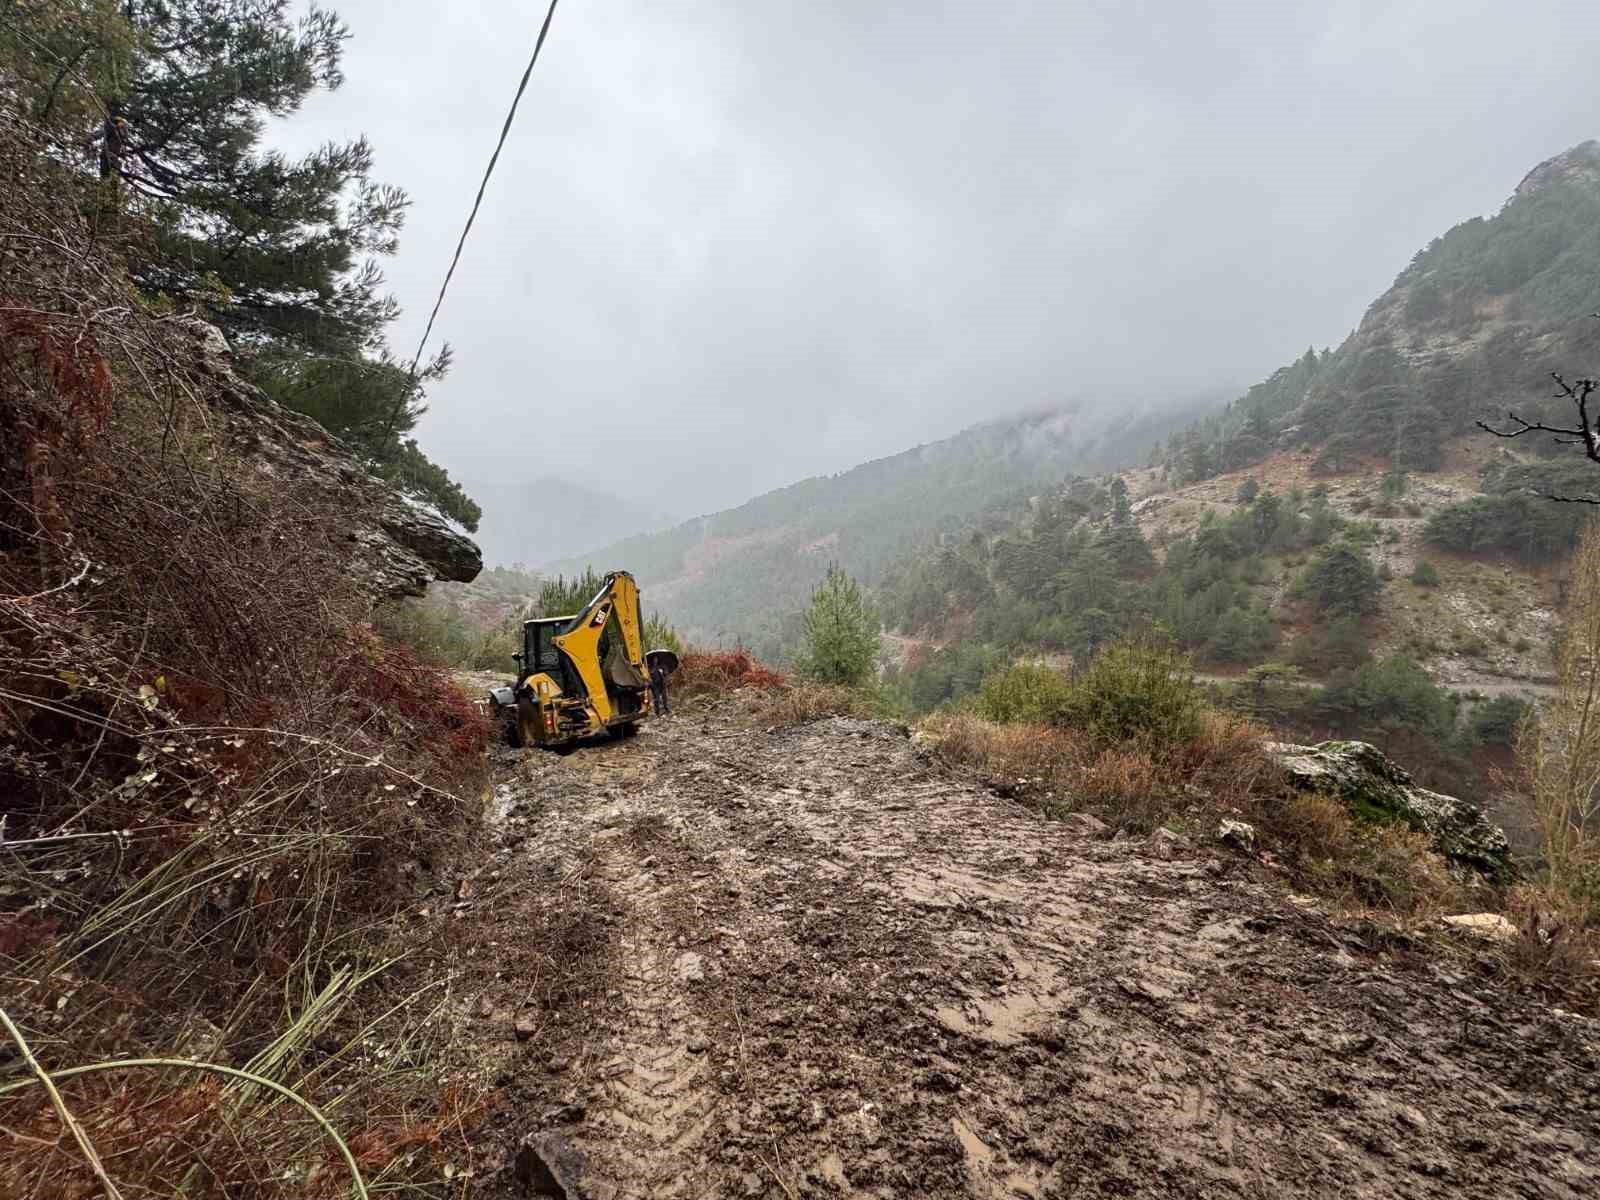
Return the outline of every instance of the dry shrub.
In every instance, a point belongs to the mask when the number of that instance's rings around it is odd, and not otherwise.
[[[408,899],[406,869],[446,849],[474,816],[488,729],[444,675],[376,638],[364,624],[367,601],[351,580],[352,526],[367,516],[252,465],[249,447],[230,442],[228,416],[190,328],[135,294],[109,245],[81,219],[78,182],[0,115],[0,544],[0,995],[44,1062],[55,1069],[107,1058],[183,1054],[184,1029],[205,1029],[203,1057],[246,1063],[318,1100],[339,1097],[338,1124],[349,1133],[412,1128],[409,1155],[451,1095],[427,1067],[434,988],[420,1006],[373,993],[346,963],[371,962],[385,923]],[[66,1088],[76,1115],[114,1163],[123,1194],[305,1195],[346,1189],[317,1130],[283,1108],[177,1071],[87,1076]],[[72,1194],[88,1177],[54,1120],[37,1089],[0,1100],[0,1193]],[[404,1071],[369,1051],[382,1042],[408,1047]],[[142,236],[136,213],[113,223],[123,237]],[[426,1174],[425,1153],[401,1173]]]
[[[1462,903],[1468,891],[1452,874],[1446,860],[1432,850],[1428,836],[1397,825],[1372,825],[1355,820],[1341,800],[1318,795],[1301,793],[1261,797],[1249,813],[1257,829],[1301,887],[1330,898],[1344,909],[1376,909],[1410,921],[1437,915]]]
[[[1249,719],[1221,710],[1205,709],[1197,717],[1195,735],[1168,747],[1162,758],[1167,770],[1180,778],[1186,778],[1191,788],[1201,790],[1220,806],[1236,806],[1259,794],[1269,779],[1276,781],[1277,775],[1264,746],[1270,735],[1267,730]]]
[[[1172,807],[1172,782],[1148,752],[1135,748],[1125,749],[1107,748],[1101,750],[1076,772],[1074,787],[1091,809],[1113,817],[1123,826],[1150,827],[1161,823]]]
[[[1147,738],[1109,744],[1086,729],[1046,724],[996,724],[968,714],[930,718],[923,726],[935,737],[938,754],[946,760],[978,766],[1004,784],[1056,809],[1090,811],[1112,823],[1138,832],[1173,822],[1192,824],[1200,811],[1229,810],[1249,801],[1267,766],[1261,728],[1229,713],[1207,711],[1196,717],[1194,736],[1172,744]]]
[[[163,1200],[176,1195],[255,1197],[287,1194],[317,1200],[339,1200],[352,1194],[349,1168],[332,1143],[307,1140],[305,1112],[286,1103],[241,1098],[225,1080],[174,1064],[170,1067],[117,1071],[64,1081],[59,1085],[68,1108],[81,1123],[125,1200]],[[388,1181],[414,1175],[444,1175],[446,1163],[463,1164],[470,1152],[461,1132],[476,1125],[488,1107],[483,1092],[447,1084],[431,1104],[406,1112],[379,1115],[345,1141],[374,1194]],[[53,1145],[73,1145],[49,1103],[23,1110],[13,1101],[8,1136],[33,1152],[0,1155],[0,1195],[69,1198],[101,1195],[88,1173],[60,1151],[48,1177],[39,1170]]]
[[[1519,767],[1541,836],[1547,907],[1565,914],[1579,914],[1582,924],[1600,927],[1600,523],[1590,522],[1573,558],[1564,632],[1557,658],[1559,685],[1556,695],[1543,705],[1537,720],[1525,720],[1519,731],[1516,748]]]
[[[1505,974],[1518,982],[1556,992],[1580,992],[1593,1002],[1600,990],[1600,523],[1588,524],[1572,560],[1564,630],[1557,656],[1558,687],[1556,694],[1518,727],[1516,745],[1519,791],[1528,798],[1531,818],[1539,834],[1541,860],[1536,878],[1512,891],[1509,908],[1520,934],[1501,951],[1500,964]]]
[[[773,689],[788,684],[787,676],[769,668],[743,651],[715,652],[691,651],[682,656],[680,667],[671,683],[673,695],[688,698],[712,694],[722,694],[741,688]]]
[[[807,682],[797,682],[789,685],[766,689],[750,710],[750,718],[757,724],[768,726],[789,726],[833,716],[870,717],[875,713],[869,698],[857,690],[842,686]]]
[[[1140,834],[1162,826],[1208,838],[1224,816],[1244,820],[1256,826],[1263,847],[1302,885],[1355,907],[1379,907],[1411,918],[1436,911],[1462,894],[1443,860],[1429,849],[1426,837],[1400,827],[1363,825],[1336,799],[1284,792],[1264,748],[1265,729],[1229,713],[1208,710],[1196,715],[1193,736],[1173,744],[1145,738],[1110,745],[1083,729],[1039,724],[998,725],[970,715],[931,718],[923,727],[934,737],[935,753],[946,761],[977,767],[1007,792],[1017,794],[1053,813],[1087,811],[1121,829]]]
[[[1041,785],[1063,773],[1074,758],[1081,740],[1068,731],[1041,724],[997,724],[969,714],[936,715],[925,720],[921,728],[931,736],[936,755],[946,762],[976,767],[1006,785],[1026,788],[1028,784]],[[1037,785],[1030,794],[1043,798],[1048,789]]]
[[[1301,861],[1315,869],[1316,864],[1331,864],[1348,853],[1355,833],[1355,821],[1346,805],[1339,799],[1315,793],[1295,793],[1283,797],[1275,804],[1256,806],[1255,813],[1263,830],[1275,845],[1292,847]]]
[[[1433,850],[1429,835],[1398,825],[1357,825],[1354,852],[1342,860],[1335,859],[1355,896],[1370,905],[1410,919],[1439,916],[1446,911],[1459,911],[1471,889],[1458,880],[1446,859]]]
[[[1574,903],[1563,891],[1539,882],[1513,887],[1508,900],[1508,915],[1518,927],[1517,936],[1499,947],[1495,962],[1503,975],[1525,986],[1535,987],[1558,996],[1580,995],[1592,1005],[1600,996],[1600,937],[1589,923],[1589,907],[1583,902]]]

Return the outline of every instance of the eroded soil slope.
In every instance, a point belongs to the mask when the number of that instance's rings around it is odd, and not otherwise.
[[[762,733],[711,714],[660,721],[631,743],[500,759],[501,844],[458,917],[476,947],[467,1001],[484,1068],[497,1077],[500,1099],[483,1142],[491,1194],[521,1194],[512,1157],[533,1136],[553,1161],[565,1138],[583,1165],[570,1193],[597,1197],[1383,1196],[1583,1197],[1600,1194],[1600,1035],[1594,1022],[1492,990],[1470,968],[1370,944],[1295,904],[1236,860],[1098,838],[1079,824],[1049,821],[935,765],[895,726],[840,719]]]

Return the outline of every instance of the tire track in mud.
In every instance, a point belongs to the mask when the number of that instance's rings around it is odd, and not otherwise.
[[[692,1181],[707,1130],[713,1119],[714,1101],[703,1059],[689,1047],[705,1041],[686,1001],[677,988],[657,946],[622,943],[627,968],[622,989],[625,1019],[608,1042],[609,1055],[601,1065],[601,1101],[590,1106],[589,1123],[604,1142],[604,1154],[595,1153],[590,1161],[606,1190],[618,1197],[667,1197],[696,1194]]]
[[[1600,1187],[1597,1025],[1494,990],[1451,967],[1375,953],[1281,894],[1201,856],[1175,857],[1143,844],[1095,840],[1069,822],[1051,822],[933,765],[893,726],[839,719],[763,733],[713,719],[675,718],[628,745],[518,765],[542,812],[523,855],[588,854],[620,910],[614,990],[572,1053],[577,1068],[542,1082],[537,1062],[520,1066],[543,1088],[582,1100],[566,1130],[589,1158],[591,1196],[1039,1197],[1105,1193],[1141,1196],[1585,1196]]]
[[[615,752],[591,764],[589,774],[617,800],[603,807],[573,813],[598,856],[597,875],[625,912],[626,922],[617,947],[616,989],[593,1038],[582,1141],[588,1157],[587,1193],[604,1200],[705,1195],[696,1177],[717,1103],[705,1060],[705,1023],[686,985],[702,973],[697,956],[675,946],[687,902],[692,920],[696,882],[681,840],[661,815],[671,804],[636,762],[614,766]]]

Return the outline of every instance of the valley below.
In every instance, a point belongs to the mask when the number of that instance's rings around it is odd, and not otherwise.
[[[789,727],[752,729],[735,695],[646,726],[641,737],[559,756],[493,751],[493,852],[424,920],[455,925],[468,951],[455,981],[463,1054],[495,1089],[493,1109],[472,1141],[485,1194],[617,1197],[1444,1196],[1582,1197],[1600,1188],[1600,1111],[1591,1082],[1600,1062],[1600,1023],[1491,982],[1484,961],[1497,950],[1464,935],[1329,915],[1282,885],[1260,861],[1211,842],[1118,836],[1086,815],[1050,821],[963,769],[943,764],[925,737],[895,724],[836,717]]]

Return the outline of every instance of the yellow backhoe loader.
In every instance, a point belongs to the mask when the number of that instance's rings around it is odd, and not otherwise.
[[[638,585],[627,571],[607,573],[598,593],[576,615],[533,619],[523,623],[523,650],[514,656],[520,667],[514,686],[493,689],[490,694],[491,711],[504,723],[513,746],[559,748],[604,731],[616,737],[632,736],[649,710],[649,674],[642,642],[643,624]]]

